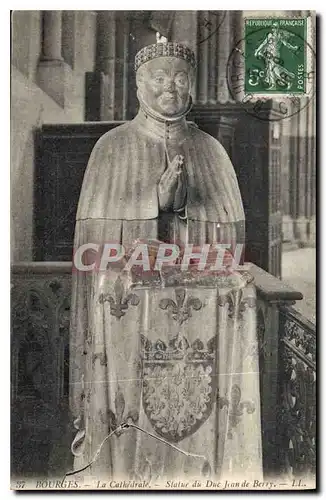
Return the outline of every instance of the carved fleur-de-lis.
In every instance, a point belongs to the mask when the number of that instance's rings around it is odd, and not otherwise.
[[[124,418],[125,408],[125,399],[122,391],[118,385],[116,392],[114,403],[115,409],[115,413],[110,409],[108,409],[108,415],[109,425],[110,431],[115,430],[118,426],[124,422],[128,423],[129,420],[136,424],[139,418],[139,413],[135,410],[129,411],[127,415]],[[120,436],[123,431],[116,431],[116,436]]]
[[[255,412],[255,406],[253,402],[248,400],[246,401],[241,401],[241,391],[240,387],[236,383],[232,387],[231,392],[230,401],[225,397],[217,396],[217,404],[221,409],[225,406],[229,408],[228,417],[229,423],[228,438],[232,439],[233,435],[232,433],[233,429],[237,426],[240,421],[241,417],[246,409],[248,414],[251,414]]]
[[[255,297],[249,297],[251,296],[247,297],[242,300],[241,301],[239,307],[239,314],[242,315],[246,310],[248,306],[248,308],[252,308],[256,307],[256,301]]]
[[[228,305],[228,314],[231,319],[234,316],[235,304],[236,297],[235,297],[234,293],[231,292],[231,293],[220,295],[218,298],[218,304],[220,307],[224,307],[227,303]]]
[[[240,291],[234,290],[224,295],[220,295],[218,298],[218,305],[222,307],[228,304],[228,315],[230,318],[234,318],[237,310],[238,309],[238,315],[239,319],[243,317],[243,313],[246,311],[247,307],[251,308],[255,307],[256,303],[255,297],[247,297],[243,299],[243,293],[242,289],[238,290]],[[237,309],[237,305],[238,303],[238,307]]]
[[[95,363],[98,358],[100,361],[100,365],[103,366],[107,366],[107,361],[108,363],[107,356],[106,352],[100,352],[102,353],[97,353],[93,354],[92,359],[93,364]]]
[[[176,302],[169,298],[162,299],[159,304],[159,307],[164,310],[171,308],[172,314],[172,318],[180,324],[180,325],[190,317],[192,316],[191,307],[195,310],[200,310],[202,307],[202,303],[200,299],[190,296],[185,300],[186,293],[185,289],[176,289],[175,292],[176,298]]]
[[[217,395],[216,402],[218,407],[221,409],[223,409],[224,406],[228,407],[229,405],[229,401],[226,397],[220,396],[219,392],[218,390]]]
[[[109,294],[101,294],[99,297],[99,302],[104,305],[104,302],[108,302],[110,305],[110,314],[114,316],[119,320],[123,316],[125,315],[129,305],[137,306],[140,301],[139,297],[135,293],[130,293],[125,296],[124,295],[125,292],[122,280],[119,275],[115,282],[114,286],[114,290],[115,298]]]

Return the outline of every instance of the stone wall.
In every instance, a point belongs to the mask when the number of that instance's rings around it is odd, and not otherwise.
[[[51,81],[58,84],[50,97],[50,90],[40,86],[42,67],[42,11],[15,11],[12,15],[12,54],[11,77],[11,215],[12,261],[33,260],[33,204],[34,180],[34,131],[43,124],[54,123],[75,123],[84,121],[85,85],[85,71],[92,71],[95,63],[96,14],[90,11],[74,11],[68,16],[62,13],[62,25],[60,45],[62,40],[66,40],[60,63],[53,71]],[[60,95],[56,98],[55,92]]]

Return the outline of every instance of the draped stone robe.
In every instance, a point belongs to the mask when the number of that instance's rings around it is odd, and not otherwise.
[[[182,240],[195,244],[220,241],[232,242],[233,241],[244,242],[244,215],[241,198],[235,172],[226,151],[217,140],[200,130],[193,124],[187,123],[184,116],[175,121],[160,118],[143,112],[141,108],[135,119],[103,135],[94,147],[85,175],[77,213],[76,240],[83,226],[89,228],[99,221],[109,221],[110,230],[106,227],[104,237],[126,242],[144,235],[154,238],[161,236],[165,240],[177,235],[179,230],[178,217],[173,217],[172,227],[165,228],[161,221],[157,188],[161,176],[167,166],[167,156],[172,160],[177,153],[184,156],[187,184],[186,208],[187,222],[187,231]]]
[[[103,135],[93,149],[85,175],[77,213],[74,248],[86,243],[120,242],[128,246],[137,238],[150,238],[194,244],[221,242],[244,242],[244,216],[240,193],[234,169],[224,149],[218,141],[186,121],[184,116],[177,120],[165,120],[141,110],[135,119]],[[121,394],[119,377],[124,377],[125,362],[137,365],[138,336],[134,327],[142,320],[129,314],[129,320],[123,319],[111,327],[110,320],[106,319],[104,309],[98,312],[99,297],[106,291],[103,279],[96,273],[85,274],[74,271],[73,279],[70,355],[70,401],[72,413],[78,420],[79,432],[72,449],[76,456],[75,468],[91,460],[99,445],[110,429],[108,403],[103,403],[111,393],[111,404],[123,401],[117,412],[123,413],[126,406],[138,406],[141,388],[130,381],[130,386],[127,390],[129,401]],[[185,212],[187,218],[181,220],[177,214],[160,213],[157,188],[161,176],[167,165],[167,157],[172,160],[176,154],[183,154],[187,181],[187,188]],[[124,479],[146,468],[146,458],[136,460],[132,452],[135,442],[130,438],[121,435],[118,448],[107,448],[97,466],[92,466],[93,474],[99,473]],[[125,336],[121,345],[111,352],[110,342],[114,343],[113,336]],[[256,420],[254,427],[259,436],[254,444],[255,456],[258,456],[260,434]],[[178,467],[164,450],[161,465],[170,461],[173,468]],[[94,336],[100,344],[100,352],[94,352]],[[119,367],[116,357],[123,350]],[[102,379],[103,387],[94,382],[94,376],[98,381]],[[112,282],[109,286],[111,294],[113,282],[117,278],[111,276]],[[121,288],[127,294],[126,283]],[[109,391],[115,386],[115,396]],[[204,439],[208,443],[210,438],[208,433]],[[149,314],[146,308],[140,314]],[[94,374],[95,364],[99,370]],[[254,371],[258,368],[253,361]],[[213,307],[211,314],[216,317]],[[250,323],[253,329],[252,317]]]

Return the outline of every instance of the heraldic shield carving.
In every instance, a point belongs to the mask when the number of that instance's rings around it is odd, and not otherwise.
[[[171,442],[178,442],[191,435],[207,420],[211,413],[216,396],[216,350],[217,336],[213,337],[206,344],[197,338],[191,345],[184,336],[178,335],[166,343],[161,340],[151,341],[141,334],[142,351],[143,383],[142,395],[144,411],[157,434]]]

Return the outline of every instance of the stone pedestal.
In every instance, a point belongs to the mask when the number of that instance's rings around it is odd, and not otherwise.
[[[12,266],[12,315],[11,382],[13,411],[12,416],[12,473],[24,479],[31,473],[51,477],[55,475],[62,479],[63,474],[72,468],[70,446],[73,428],[63,431],[71,417],[68,413],[69,323],[71,292],[70,288],[72,267],[70,262],[26,262]],[[254,278],[257,295],[257,307],[250,307],[247,302],[242,309],[243,319],[251,317],[255,324],[254,316],[257,311],[257,332],[259,343],[259,367],[261,383],[261,404],[264,469],[267,478],[272,473],[279,475],[280,456],[290,441],[277,442],[277,433],[280,427],[277,414],[280,404],[284,399],[285,408],[282,431],[292,437],[299,430],[304,419],[306,428],[311,424],[304,411],[298,420],[295,406],[289,405],[288,394],[281,391],[279,384],[284,382],[284,377],[279,377],[285,365],[289,367],[288,357],[278,358],[279,347],[284,345],[280,338],[285,332],[279,325],[279,305],[302,299],[302,294],[293,290],[281,281],[251,265],[249,271]],[[224,288],[220,294],[221,303],[216,302],[217,289],[205,290],[201,286],[189,289],[176,308],[177,320],[173,319],[174,311],[168,304],[176,301],[174,286],[162,290],[160,300],[171,299],[160,307],[158,300],[153,320],[158,326],[158,335],[161,339],[174,331],[180,317],[183,321],[181,327],[194,324],[196,328],[186,328],[194,333],[194,341],[199,337],[210,337],[209,330],[215,317],[212,313],[207,321],[207,311],[217,309],[224,324],[235,320],[229,317],[235,306]],[[300,321],[300,329],[296,326],[287,329],[287,337],[293,332],[298,341],[295,345],[289,341],[285,348],[298,358],[294,369],[299,370],[304,356],[309,364],[316,361],[306,353],[315,350],[315,337],[307,336],[307,327]],[[110,321],[122,326],[125,319],[141,310],[143,301],[136,305],[129,304],[124,316],[120,320],[110,314],[110,302],[105,301],[103,305]],[[296,373],[305,380],[300,386],[300,393],[311,386],[311,376],[306,376],[305,370]],[[314,447],[314,427],[310,426],[308,434],[304,434],[305,442]],[[144,289],[143,300],[153,303],[156,297]],[[293,467],[302,466],[302,456],[294,456]],[[138,331],[134,329],[129,333],[134,343]],[[242,418],[245,422],[250,416],[244,407]],[[201,300],[201,305],[197,302],[188,303],[190,296]],[[313,397],[309,402],[309,411],[314,409],[315,401]],[[224,349],[221,354],[221,361],[225,364],[226,356]],[[96,363],[101,367],[101,355],[95,357]],[[313,456],[309,453],[305,458],[305,462],[311,461]],[[242,339],[246,344],[249,339],[247,331]],[[197,343],[194,347],[201,353],[201,345]],[[147,335],[143,327],[138,332]],[[287,453],[291,456],[293,449],[287,449]],[[149,324],[147,329],[152,336],[152,331]],[[251,386],[247,383],[245,390],[250,390]],[[301,408],[306,399],[300,399]],[[242,302],[249,298],[243,295]],[[115,342],[122,340],[117,336]],[[226,405],[221,411],[226,412]],[[255,352],[250,349],[247,353]]]
[[[111,417],[120,426],[126,421],[130,428],[116,439],[106,440],[101,456],[92,464],[91,475],[93,480],[125,480],[132,476],[142,481],[146,480],[146,469],[149,465],[157,487],[164,487],[167,480],[204,479],[208,470],[210,479],[242,479],[245,473],[247,480],[262,478],[260,399],[258,351],[256,332],[256,292],[248,266],[232,273],[218,274],[196,271],[196,267],[183,271],[180,266],[167,266],[159,272],[128,272],[110,268],[105,272],[93,272],[87,285],[87,305],[84,301],[86,290],[80,287],[84,275],[74,274],[72,289],[77,296],[72,309],[70,339],[70,383],[72,410],[84,422],[85,436],[76,446],[75,470],[88,463],[106,436]],[[91,312],[86,318],[84,304]],[[93,295],[88,295],[89,285]]]

